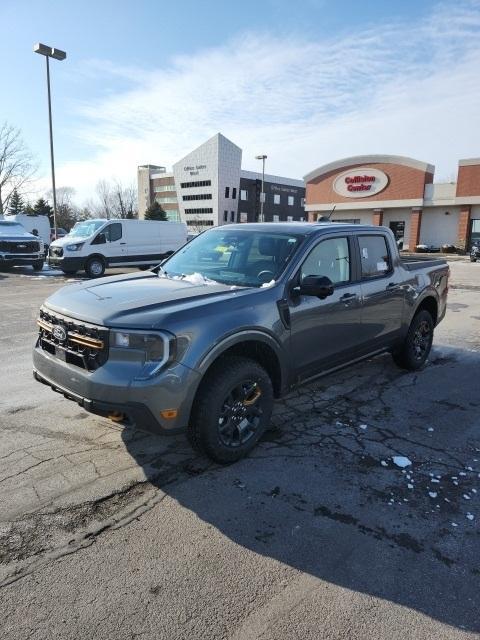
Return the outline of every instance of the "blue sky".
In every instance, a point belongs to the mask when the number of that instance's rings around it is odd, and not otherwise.
[[[48,189],[48,140],[44,59],[31,51],[37,40],[67,50],[67,60],[52,63],[55,142],[59,186],[74,186],[79,203],[92,195],[97,179],[117,177],[129,183],[135,180],[137,163],[171,164],[219,130],[244,149],[243,167],[255,170],[254,154],[262,152],[269,154],[267,172],[299,177],[325,162],[360,153],[386,153],[410,155],[437,165],[437,179],[453,176],[459,157],[480,156],[480,1],[398,1],[250,0],[234,3],[206,0],[176,2],[89,0],[78,2],[3,0],[0,5],[2,91],[0,118],[22,129],[25,140],[40,163],[38,190]]]

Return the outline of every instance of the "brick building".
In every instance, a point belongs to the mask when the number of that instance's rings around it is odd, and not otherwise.
[[[382,225],[391,228],[404,249],[411,249],[420,244],[439,246],[450,244],[466,250],[473,238],[480,238],[480,158],[459,160],[457,182],[443,183],[434,183],[434,166],[414,159],[400,156],[370,155],[347,158],[319,167],[305,176],[306,190],[306,211],[310,222],[333,213],[330,220]]]

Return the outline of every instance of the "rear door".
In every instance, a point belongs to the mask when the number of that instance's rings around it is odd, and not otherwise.
[[[400,277],[399,270],[395,268],[393,255],[385,233],[372,231],[356,235],[356,240],[361,272],[361,288],[363,301],[362,322],[362,330],[367,351],[375,350],[393,342],[400,334],[404,309],[405,291],[404,284]]]
[[[354,258],[355,254],[354,237],[348,233],[322,239],[311,249],[290,284],[290,290],[300,283],[303,278],[308,275],[327,276],[334,283],[334,294],[323,300],[312,296],[290,295],[289,305],[291,328],[291,355],[297,378],[303,379],[314,375],[321,370],[328,369],[354,358],[361,346],[362,341],[361,322],[361,301],[357,266]]]

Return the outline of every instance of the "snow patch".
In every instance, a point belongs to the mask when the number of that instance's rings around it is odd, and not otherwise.
[[[436,498],[438,494],[436,493],[438,492],[429,492],[428,495],[432,498]]]
[[[473,521],[475,516],[473,514],[469,513],[467,513],[466,516],[467,519],[471,521]]]
[[[392,459],[395,465],[396,465],[401,468],[403,468],[411,465],[412,463],[407,457],[403,456],[394,456]]]
[[[261,286],[261,288],[269,288],[275,285],[275,280],[273,279],[267,283],[263,283]]]

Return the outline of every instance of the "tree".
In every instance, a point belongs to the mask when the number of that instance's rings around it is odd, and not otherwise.
[[[75,190],[73,187],[65,186],[56,189],[56,196],[57,210],[56,221],[57,227],[63,228],[69,231],[77,221],[79,213],[78,208],[74,205],[73,200],[75,194]],[[49,192],[49,197],[52,198],[52,191]]]
[[[34,164],[33,157],[27,148],[22,139],[20,131],[7,123],[5,121],[0,127],[0,215],[3,215],[9,206],[9,202],[15,191],[23,190],[28,182],[31,181],[36,171],[36,165]]]
[[[23,213],[25,208],[25,204],[22,197],[15,188],[14,189],[9,200],[9,204],[8,213],[10,215],[17,215]]]
[[[137,207],[137,196],[135,187],[132,185],[125,185],[120,180],[116,179],[111,182],[103,179],[98,182],[96,186],[96,192],[99,203],[95,205],[96,212],[99,217],[114,218],[134,218],[138,216]]]
[[[155,201],[146,209],[145,214],[145,220],[151,220],[166,221],[168,220],[167,215],[159,203]]]
[[[43,198],[39,198],[35,203],[32,209],[32,213],[27,212],[28,215],[32,215],[36,216],[43,215],[48,216],[50,221],[50,225],[53,226],[53,209],[47,201]]]

